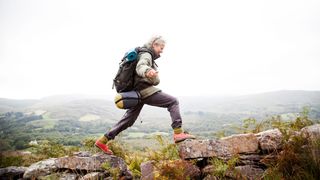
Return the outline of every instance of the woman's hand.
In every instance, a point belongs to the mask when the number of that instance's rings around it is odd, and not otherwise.
[[[158,75],[158,71],[154,70],[155,69],[150,69],[150,70],[146,72],[146,77],[151,78],[153,78],[157,76]]]

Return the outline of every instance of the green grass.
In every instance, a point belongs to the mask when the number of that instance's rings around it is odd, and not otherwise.
[[[149,135],[147,133],[139,132],[129,132],[127,137],[130,138],[142,138],[147,135]]]
[[[143,150],[147,148],[149,148],[153,150],[159,149],[159,143],[153,138],[142,138],[144,139],[139,138],[137,139],[123,139],[122,141],[130,147],[131,147],[132,150]]]
[[[47,112],[42,115],[42,116],[44,120],[48,120],[52,118],[50,118],[51,112]]]
[[[91,114],[87,114],[79,118],[79,121],[84,121],[84,122],[97,120],[101,119],[101,117],[97,115]]]
[[[143,132],[129,132],[125,134],[124,133],[124,137],[128,139],[135,138],[133,139],[138,138],[153,138],[155,136],[159,135],[163,136],[167,136],[170,135],[166,132],[155,132],[151,133]]]
[[[57,121],[56,120],[48,119],[47,120],[41,119],[42,120],[38,120],[32,121],[27,123],[27,125],[29,125],[33,126],[37,128],[50,129],[54,128],[54,125],[55,127]]]
[[[57,123],[58,119],[55,119],[50,117],[51,113],[52,112],[47,112],[42,115],[43,119],[37,120],[32,121],[27,123],[26,125],[30,125],[37,128],[37,130],[46,129],[53,129],[54,127]]]

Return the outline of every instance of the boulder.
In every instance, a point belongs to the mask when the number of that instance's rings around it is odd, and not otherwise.
[[[311,140],[315,140],[320,139],[320,124],[316,124],[314,125],[305,127],[301,129],[301,132],[304,137],[307,137],[311,139]]]
[[[276,165],[277,157],[277,153],[279,152],[273,152],[273,153],[265,155],[263,157],[259,162],[265,166],[265,167],[269,167],[274,165],[275,163]]]
[[[260,149],[264,152],[271,152],[275,150],[281,149],[281,146],[283,138],[282,134],[279,129],[273,129],[265,131],[256,134],[256,136],[258,140]]]
[[[96,172],[103,172],[108,174],[110,169],[118,169],[121,177],[125,177],[125,179],[132,179],[131,173],[127,170],[127,166],[122,158],[116,156],[104,154],[105,153],[100,153],[92,155],[91,153],[87,152],[80,152],[73,155],[75,156],[57,158],[53,158],[41,161],[31,165],[24,173],[23,178],[30,179],[37,177],[41,177],[52,176],[58,177],[61,179],[75,179],[79,178],[77,174],[69,173],[56,173],[63,171],[75,172],[79,173],[85,177],[82,178],[89,177],[95,177],[96,175],[101,176],[101,173],[96,173],[86,176],[87,173]],[[103,167],[107,167],[107,169],[102,168],[103,165],[106,165]]]
[[[112,156],[102,153],[98,153],[100,154],[95,154],[91,156],[87,157],[77,156],[65,157],[59,158],[55,160],[56,166],[57,168],[62,169],[80,170],[84,170],[88,172],[99,171],[103,171],[105,170],[101,167],[103,163],[107,163],[110,168],[119,168],[120,172],[125,172],[127,169],[127,167],[124,160],[123,159],[116,156],[110,155]]]
[[[186,140],[178,144],[178,148],[180,157],[183,159],[192,159],[196,158],[213,157],[229,157],[233,154],[230,150],[230,145],[227,143],[222,141],[216,140]]]
[[[49,175],[50,174],[58,169],[55,162],[56,158],[51,158],[46,160],[40,161],[38,162],[33,164],[29,167],[28,167],[23,176],[23,178],[31,179],[36,177]]]
[[[1,180],[4,179],[17,179],[22,178],[25,171],[26,171],[27,167],[23,167],[9,166],[11,167],[1,168],[0,169],[0,178]]]
[[[261,179],[263,175],[264,171],[264,170],[259,167],[254,166],[250,165],[247,165],[243,166],[239,166],[235,167],[235,169],[236,173],[233,173],[237,176],[233,177],[237,179],[240,177],[242,179]]]
[[[265,157],[258,154],[246,154],[248,155],[241,154],[239,157],[237,164],[240,165],[253,165],[261,167],[265,167],[264,163],[259,162]]]
[[[179,150],[179,154],[182,159],[202,158],[209,157],[230,157],[233,155],[241,153],[253,153],[258,151],[258,140],[254,134],[250,133],[251,134],[243,134],[235,135],[224,138],[220,140],[187,140],[178,144]]]
[[[233,154],[246,153],[250,153],[258,151],[258,140],[254,134],[252,133],[248,133],[250,134],[244,134],[234,135],[227,137],[221,139],[221,141],[228,144],[232,153]]]
[[[96,180],[103,179],[105,176],[105,174],[101,172],[91,172],[93,173],[89,173],[79,179],[80,180]]]
[[[222,170],[218,167],[213,166],[215,165],[208,165],[201,170],[202,174],[205,178],[202,179],[211,180],[217,180],[222,179],[226,180],[241,179],[245,179],[243,178],[239,178],[242,177],[241,174],[238,173],[238,175],[232,170],[229,169],[225,171],[223,177],[218,177],[223,175],[214,171],[218,170],[218,171]]]
[[[77,180],[79,175],[75,174],[77,173],[63,172],[56,172],[58,173],[54,173],[44,176],[40,176],[36,177],[36,179],[43,180],[59,179],[60,180]]]
[[[147,161],[149,162],[145,162],[141,163],[140,167],[141,171],[141,180],[151,180],[155,179],[156,173],[154,170],[154,165],[152,165],[156,162],[152,161]]]

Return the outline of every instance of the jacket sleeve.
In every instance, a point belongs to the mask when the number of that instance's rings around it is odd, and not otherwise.
[[[139,58],[139,60],[136,67],[136,72],[139,76],[144,77],[146,77],[146,72],[150,70],[151,68],[152,70],[152,58],[150,54],[146,52],[147,53],[142,53]]]

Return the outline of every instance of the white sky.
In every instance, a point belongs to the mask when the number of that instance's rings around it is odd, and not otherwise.
[[[119,61],[127,49],[144,44],[152,35],[159,34],[164,36],[167,41],[167,45],[162,56],[157,62],[159,67],[161,82],[159,86],[164,91],[177,96],[188,95],[234,95],[255,93],[278,90],[320,90],[320,1],[303,0],[299,1],[290,0],[242,1],[237,0],[209,1],[195,0],[191,1],[157,0],[112,0],[97,1],[35,0],[0,0],[0,97],[9,98],[40,98],[46,96],[58,94],[114,94],[115,90],[111,89],[113,78],[117,70]]]

